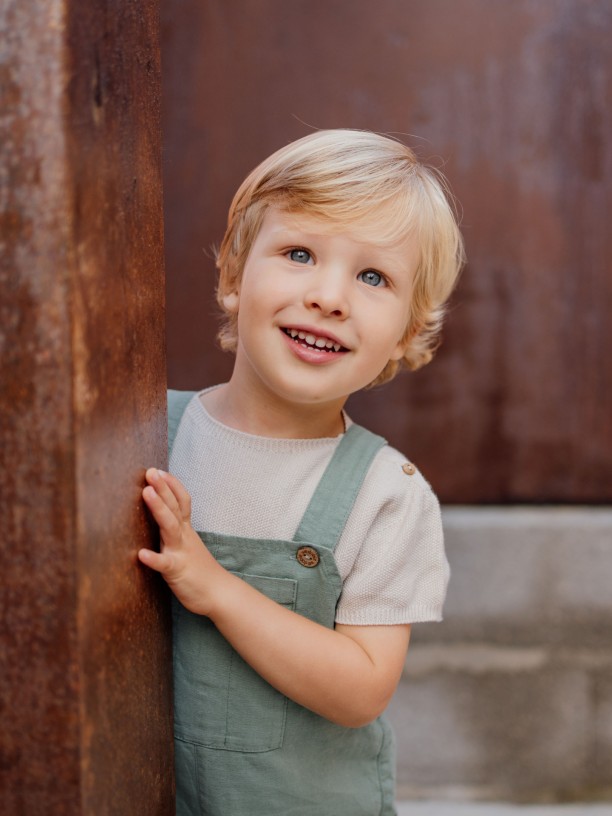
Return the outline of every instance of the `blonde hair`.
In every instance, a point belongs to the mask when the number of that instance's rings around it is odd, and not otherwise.
[[[217,266],[220,273],[216,296],[225,318],[218,336],[222,349],[235,351],[237,344],[237,315],[224,308],[223,298],[239,289],[244,266],[268,208],[275,205],[288,212],[297,212],[323,219],[337,229],[357,226],[379,244],[394,243],[411,232],[420,244],[420,260],[415,274],[410,314],[404,336],[406,350],[401,361],[390,360],[371,386],[391,379],[402,364],[414,371],[429,362],[439,344],[439,337],[446,302],[452,291],[464,260],[463,245],[444,177],[437,171],[420,163],[411,149],[394,139],[370,132],[344,129],[318,131],[281,148],[255,168],[240,186],[230,206],[227,229],[217,257]]]

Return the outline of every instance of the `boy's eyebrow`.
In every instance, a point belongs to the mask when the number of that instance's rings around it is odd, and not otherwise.
[[[290,236],[294,234],[314,239],[326,234],[322,232],[312,232],[298,225],[281,225],[271,228],[270,233],[271,237],[274,237],[286,235]]]

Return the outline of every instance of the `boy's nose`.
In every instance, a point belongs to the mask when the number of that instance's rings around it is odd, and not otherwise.
[[[340,275],[330,273],[321,275],[306,292],[305,301],[308,308],[318,311],[327,316],[342,318],[348,317],[349,311],[349,300],[345,282]]]

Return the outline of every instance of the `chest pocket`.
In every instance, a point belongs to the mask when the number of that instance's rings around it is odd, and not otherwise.
[[[231,751],[262,752],[282,747],[288,699],[277,691],[254,671],[227,642],[208,618],[192,614],[175,600],[173,609],[174,629],[175,734],[177,738],[201,746]],[[294,579],[252,575],[235,572],[239,577],[276,602],[290,609],[295,609],[298,582]]]

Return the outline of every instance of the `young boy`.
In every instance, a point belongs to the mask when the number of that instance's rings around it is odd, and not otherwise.
[[[221,345],[236,353],[230,382],[193,395],[170,394],[170,474],[149,468],[143,497],[161,529],[161,553],[141,549],[139,560],[162,574],[174,593],[175,744],[178,816],[387,816],[394,813],[393,738],[382,714],[400,679],[413,622],[440,619],[448,576],[437,501],[425,480],[403,456],[351,421],[342,409],[351,392],[391,379],[402,364],[415,369],[431,360],[443,312],[462,262],[462,241],[441,180],[399,142],[366,131],[319,131],[276,152],[249,175],[235,195],[219,257],[218,300],[225,314]]]

